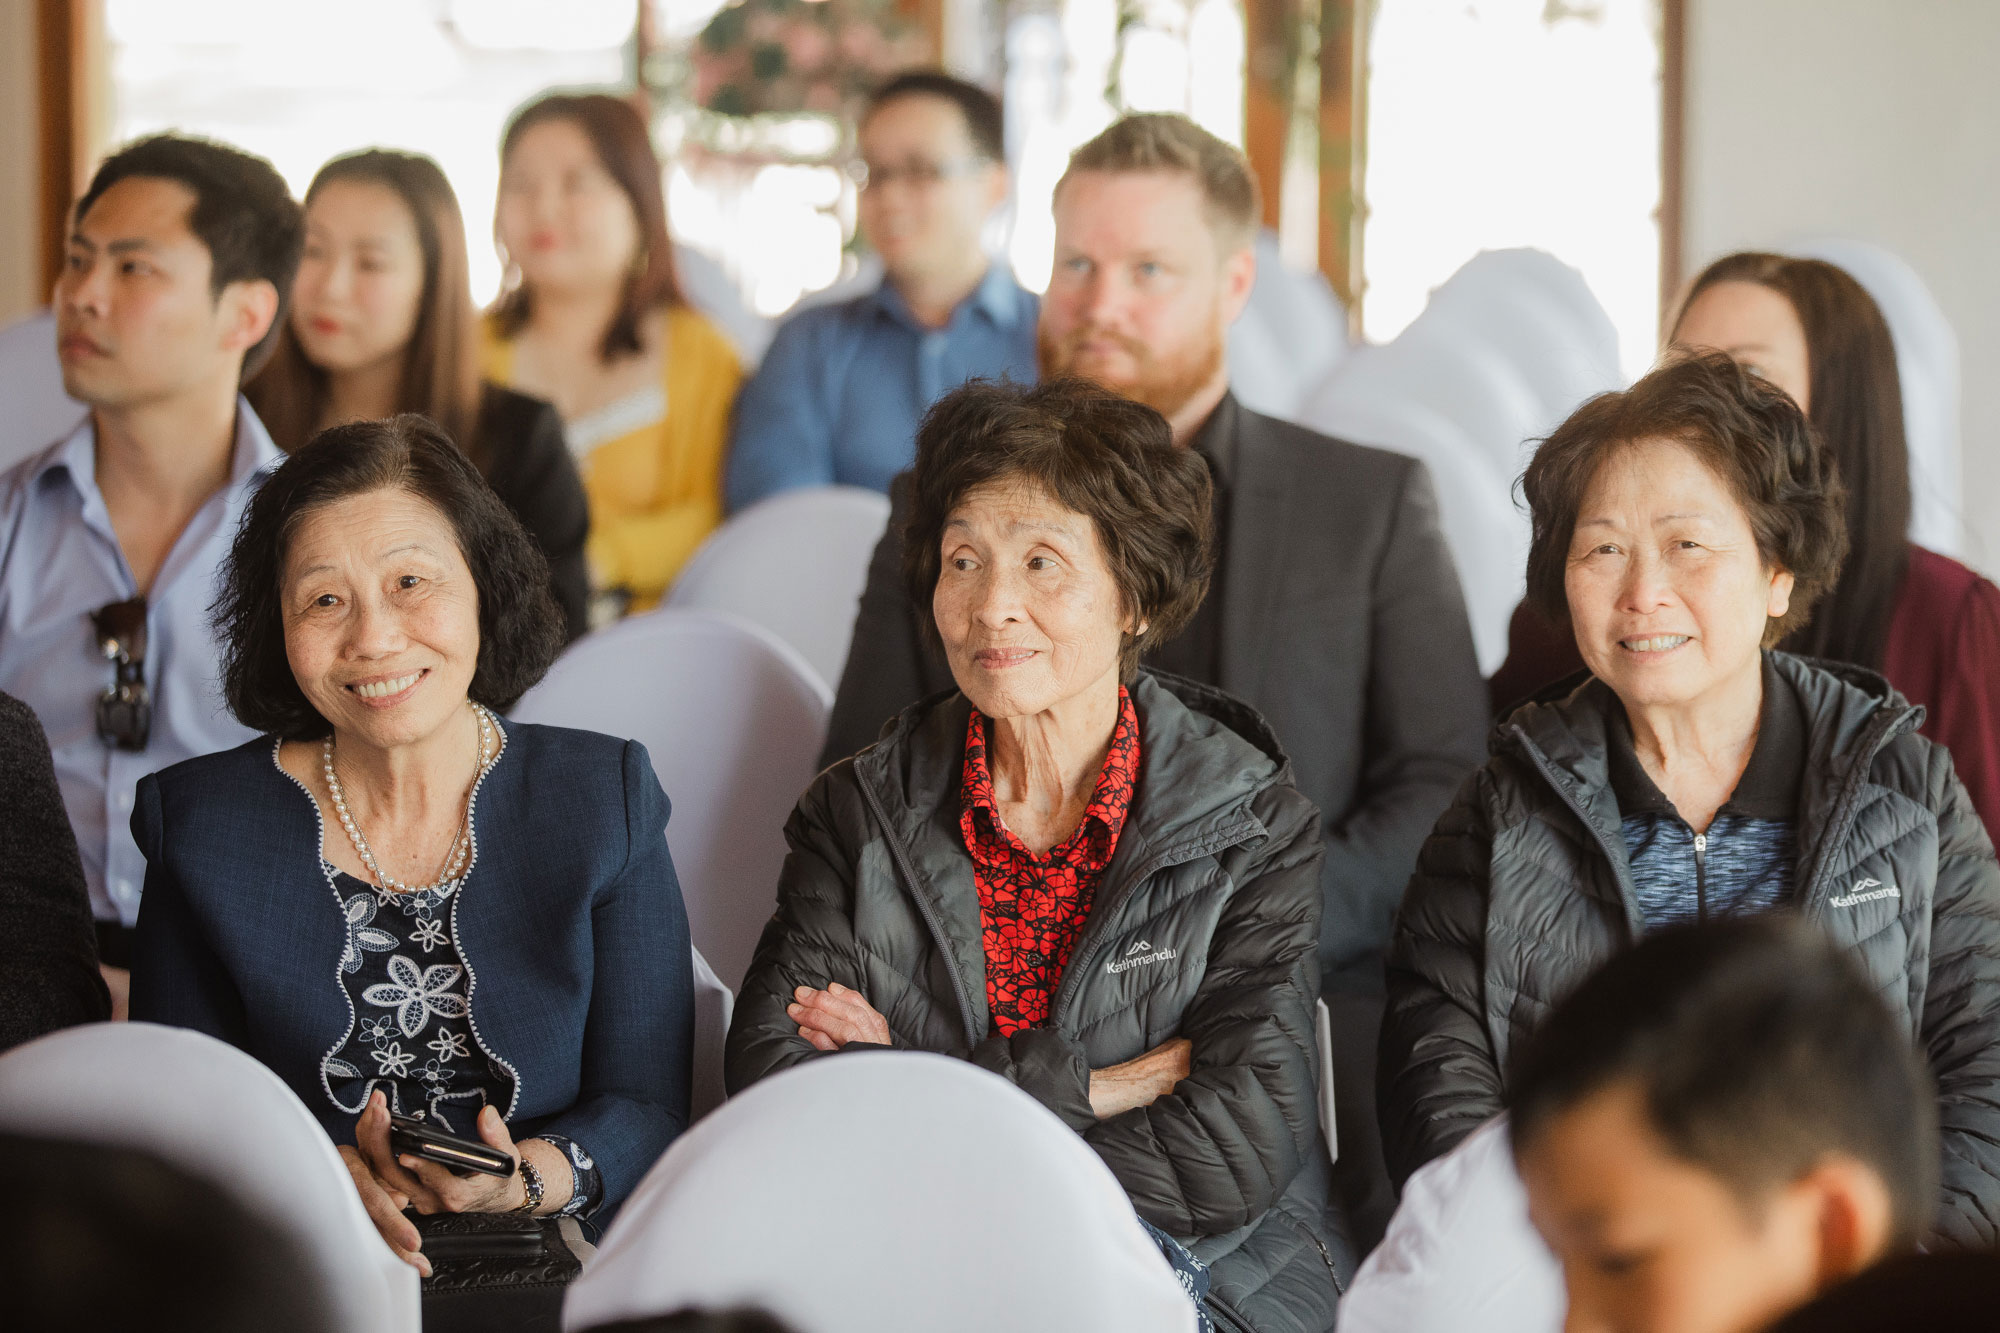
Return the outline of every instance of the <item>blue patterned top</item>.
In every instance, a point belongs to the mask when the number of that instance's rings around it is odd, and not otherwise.
[[[321,1062],[328,1092],[339,1109],[358,1116],[377,1087],[383,1090],[393,1113],[435,1121],[453,1135],[479,1140],[475,1117],[487,1102],[505,1111],[514,1101],[516,1074],[479,1043],[468,998],[467,971],[454,938],[450,907],[456,883],[398,895],[326,866],[325,870],[343,905],[347,932],[339,972],[356,1020],[345,1042]],[[588,1152],[559,1135],[541,1135],[566,1153],[575,1175],[575,1190],[561,1213],[574,1216],[594,1209],[602,1197],[602,1181]]]

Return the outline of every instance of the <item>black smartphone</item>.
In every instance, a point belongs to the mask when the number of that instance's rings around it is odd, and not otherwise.
[[[392,1150],[398,1157],[408,1155],[443,1165],[459,1175],[479,1173],[506,1178],[515,1174],[516,1164],[512,1157],[482,1142],[455,1136],[428,1122],[391,1113],[390,1141]]]

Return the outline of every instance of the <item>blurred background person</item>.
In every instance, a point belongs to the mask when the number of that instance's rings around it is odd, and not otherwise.
[[[122,1012],[145,868],[128,826],[137,780],[160,766],[241,743],[251,735],[222,709],[218,645],[209,621],[216,574],[250,495],[280,456],[238,387],[273,347],[303,242],[299,208],[270,163],[213,141],[162,134],[130,144],[102,162],[71,215],[72,230],[54,300],[64,389],[92,410],[75,432],[0,477],[0,687],[33,707],[47,736],[89,891],[115,1012]]]
[[[1984,1327],[2000,1304],[2000,1256],[1992,1253],[1910,1254],[1874,1265],[1857,1276],[1834,1287],[1770,1327],[1767,1333],[1898,1333],[1911,1328],[1964,1330]]]
[[[11,696],[0,694],[0,825],[0,937],[9,941],[0,962],[0,1052],[56,1029],[110,1018],[110,999],[98,963],[86,884],[42,727],[31,709]]]
[[[1912,504],[1904,406],[1892,334],[1875,302],[1846,271],[1821,260],[1764,253],[1739,253],[1713,262],[1691,283],[1669,338],[1672,348],[1718,350],[1730,354],[1791,396],[1807,414],[1833,457],[1844,489],[1849,550],[1836,581],[1810,618],[1779,645],[1789,652],[1851,663],[1882,673],[1901,694],[1927,711],[1921,732],[1945,747],[1990,833],[2000,826],[2000,589],[1958,561],[1916,545],[1907,538]],[[1492,683],[1495,704],[1516,702],[1583,666],[1571,641],[1525,606],[1515,616],[1509,660]]]
[[[774,1317],[755,1310],[737,1310],[718,1312],[684,1310],[664,1315],[626,1320],[592,1326],[587,1333],[793,1333],[788,1325]]]
[[[10,1183],[10,1206],[0,1218],[0,1269],[7,1274],[8,1325],[28,1333],[90,1333],[142,1329],[165,1333],[336,1333],[313,1266],[293,1238],[217,1184],[137,1149],[61,1141],[0,1133],[0,1168]]]
[[[1850,956],[1812,924],[1781,916],[1663,930],[1612,961],[1559,1005],[1517,1052],[1510,1073],[1510,1130],[1534,1225],[1560,1260],[1569,1297],[1566,1328],[1639,1333],[1748,1333],[1888,1256],[1912,1254],[1931,1230],[1937,1195],[1938,1149],[1936,1092],[1904,1026]],[[1969,1328],[1916,1320],[1901,1327]]]
[[[509,285],[485,321],[484,371],[488,379],[552,403],[562,416],[568,446],[580,460],[592,524],[586,548],[593,588],[607,596],[598,616],[654,606],[684,562],[722,518],[722,466],[730,413],[742,375],[737,355],[723,333],[683,300],[675,275],[660,169],[644,122],[629,103],[608,95],[553,94],[519,111],[504,133],[495,231],[509,267]]]
[[[1591,399],[1538,448],[1523,483],[1534,523],[1527,587],[1543,616],[1568,623],[1592,677],[1562,697],[1520,707],[1502,724],[1492,757],[1437,824],[1406,891],[1391,948],[1381,1062],[1385,1142],[1399,1177],[1448,1151],[1510,1101],[1504,1063],[1560,996],[1636,939],[1668,925],[1789,911],[1815,923],[1857,961],[1931,1060],[1946,1156],[1932,1246],[1990,1247],[2000,1235],[2000,872],[1991,843],[1943,749],[1916,733],[1917,710],[1870,671],[1772,650],[1803,623],[1842,568],[1845,503],[1830,456],[1793,398],[1722,353],[1671,360],[1626,391]]]
[[[149,863],[134,966],[133,1017],[202,1031],[252,1055],[282,1078],[338,1144],[364,1206],[392,1249],[428,1275],[420,1230],[404,1212],[569,1215],[601,1227],[688,1121],[693,1014],[690,935],[664,832],[669,807],[642,745],[593,733],[499,721],[560,650],[562,633],[539,550],[458,448],[420,415],[335,426],[292,454],[259,492],[231,551],[217,614],[228,635],[224,681],[231,710],[259,739],[143,779],[132,824]],[[512,1176],[466,1175],[391,1150],[389,1116],[409,1115],[506,1152],[520,1165]]]
[[[728,507],[734,511],[787,488],[842,484],[887,491],[892,478],[912,463],[918,421],[936,398],[971,377],[1034,379],[1037,302],[983,246],[982,232],[1009,192],[1002,107],[990,92],[939,71],[912,71],[890,80],[872,94],[859,122],[859,227],[885,268],[879,286],[843,302],[812,307],[786,320],[737,404],[727,470]]]
[[[583,553],[590,515],[578,471],[564,441],[561,422],[551,405],[480,379],[478,317],[470,295],[462,216],[451,186],[435,163],[419,155],[373,149],[334,159],[318,171],[304,197],[305,243],[288,316],[271,361],[245,390],[278,447],[289,453],[332,424],[418,412],[429,417],[463,449],[536,540],[550,564],[553,588],[572,640],[587,629],[588,574]]]

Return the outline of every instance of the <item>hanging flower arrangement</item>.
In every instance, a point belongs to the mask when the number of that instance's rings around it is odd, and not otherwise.
[[[818,115],[850,118],[870,89],[896,71],[932,58],[924,33],[897,16],[889,0],[741,0],[720,10],[701,32],[692,51],[695,103],[720,116]]]

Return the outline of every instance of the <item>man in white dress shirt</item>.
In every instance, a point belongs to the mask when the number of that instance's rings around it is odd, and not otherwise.
[[[220,699],[219,646],[207,621],[218,572],[248,497],[280,456],[238,390],[272,345],[302,247],[301,211],[269,163],[213,142],[163,134],[128,146],[103,162],[75,210],[66,263],[53,300],[63,388],[90,411],[72,433],[0,475],[0,688],[31,705],[48,735],[62,793],[84,866],[115,1009],[122,1013],[128,933],[138,914],[145,865],[128,829],[134,786],[143,774],[250,738]]]

